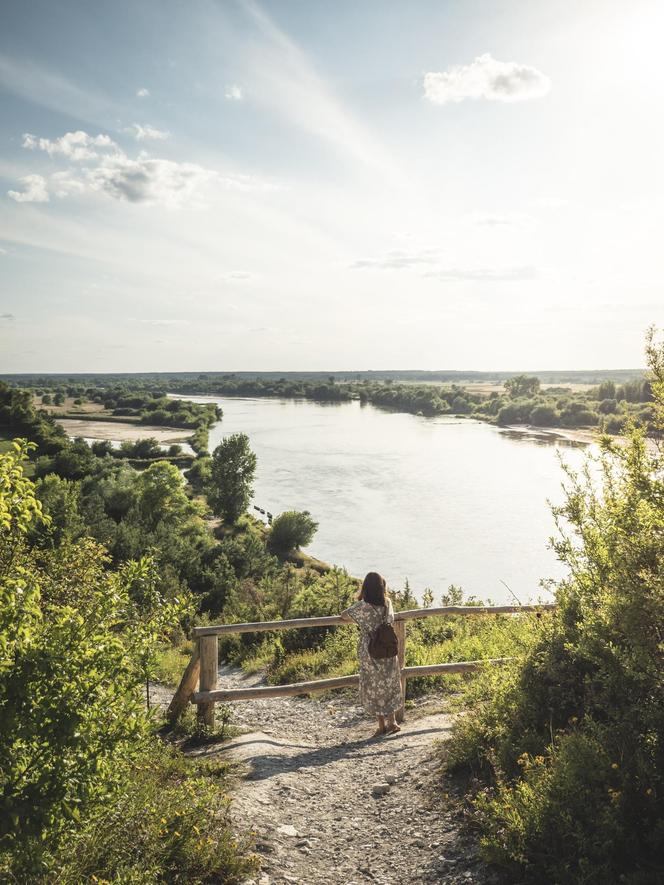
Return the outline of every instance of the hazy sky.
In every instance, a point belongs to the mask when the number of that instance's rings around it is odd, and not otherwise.
[[[0,371],[81,371],[424,368],[522,369],[643,366],[643,331],[652,322],[663,324],[664,77],[661,62],[664,7],[658,2],[595,0],[436,0],[283,0],[267,3],[196,0],[3,0],[0,42]]]

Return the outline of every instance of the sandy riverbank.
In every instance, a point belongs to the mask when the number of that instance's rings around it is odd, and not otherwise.
[[[159,442],[183,442],[187,440],[190,433],[186,429],[140,424],[131,424],[111,421],[107,422],[95,420],[55,418],[70,437],[82,437],[101,440],[134,441],[145,438],[155,438]]]
[[[509,425],[499,428],[500,432],[506,435],[548,443],[565,442],[571,445],[587,446],[598,441],[600,434],[595,429],[545,427],[530,425]]]

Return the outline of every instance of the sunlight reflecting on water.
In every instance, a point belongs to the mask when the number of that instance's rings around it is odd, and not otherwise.
[[[197,401],[217,401],[224,411],[224,420],[210,432],[211,450],[229,433],[246,432],[258,459],[254,503],[275,515],[287,509],[309,510],[320,525],[309,552],[360,577],[373,568],[383,573],[393,588],[402,587],[406,578],[418,596],[429,586],[437,597],[451,584],[460,585],[466,593],[500,602],[512,601],[503,580],[522,602],[550,596],[538,586],[540,578],[561,577],[564,569],[546,545],[555,528],[546,498],[561,503],[563,474],[557,457],[560,453],[574,468],[583,460],[583,447],[544,433],[520,434],[470,420],[443,417],[429,418],[383,411],[358,402],[324,405],[301,401],[265,399],[190,397]]]

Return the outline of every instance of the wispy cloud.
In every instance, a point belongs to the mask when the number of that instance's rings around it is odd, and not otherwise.
[[[244,97],[244,94],[242,89],[239,85],[235,84],[230,84],[226,87],[224,95],[226,99],[233,101],[242,101]]]
[[[417,251],[392,251],[379,258],[368,258],[358,260],[349,265],[350,269],[389,271],[402,270],[419,272],[419,276],[449,281],[484,281],[523,280],[534,279],[539,275],[533,266],[500,267],[451,267],[444,264],[444,254],[436,249]]]
[[[495,229],[504,229],[525,228],[531,226],[534,221],[533,217],[526,214],[518,213],[502,214],[476,214],[469,216],[468,222],[472,227]]]
[[[253,274],[245,271],[232,271],[223,275],[220,279],[223,281],[246,281],[253,278]]]
[[[531,266],[515,267],[475,268],[454,268],[431,270],[426,272],[423,276],[436,278],[445,281],[473,281],[488,282],[511,281],[523,281],[537,279],[539,275],[536,268]]]
[[[189,325],[191,321],[184,319],[160,319],[141,319],[137,320],[139,323],[152,326],[166,326]]]
[[[7,193],[10,198],[19,203],[37,202],[42,203],[50,201],[45,178],[37,174],[32,174],[20,178],[19,181],[23,186],[23,191],[9,190]]]
[[[244,5],[265,39],[246,53],[246,57],[251,63],[247,79],[252,80],[252,99],[278,112],[306,131],[333,145],[340,152],[361,162],[364,167],[380,173],[395,183],[403,184],[403,177],[381,142],[375,138],[366,126],[352,115],[316,72],[309,58],[268,16],[253,0],[245,0]]]
[[[28,59],[19,59],[0,51],[0,83],[6,91],[25,99],[34,104],[83,120],[99,124],[103,120],[120,113],[120,109],[103,95],[94,93],[72,82],[56,70],[46,68]]]
[[[424,265],[436,264],[439,260],[439,253],[435,250],[429,250],[418,252],[395,251],[387,252],[383,257],[359,259],[350,265],[350,269],[407,269],[418,268]]]
[[[129,126],[124,128],[123,132],[132,135],[138,141],[154,140],[159,141],[167,140],[170,136],[170,132],[164,130],[160,130],[148,124],[133,123]]]
[[[0,314],[0,320],[2,321],[6,321],[10,322],[14,320],[15,319],[15,315],[11,313],[2,313],[4,314]]]
[[[455,103],[468,99],[484,99],[492,101],[513,102],[542,97],[549,92],[551,84],[549,78],[536,68],[514,62],[503,62],[495,59],[488,53],[484,53],[467,65],[450,67],[445,72],[429,72],[424,75],[424,96],[430,101],[437,104]]]
[[[150,90],[145,87],[140,87],[136,92],[136,97],[141,98],[145,98],[150,97]]]

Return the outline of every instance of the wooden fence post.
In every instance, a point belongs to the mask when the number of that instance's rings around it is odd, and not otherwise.
[[[218,668],[218,635],[199,637],[200,661],[200,691],[213,691],[217,688]],[[198,724],[214,728],[214,721],[215,701],[198,703]]]
[[[405,700],[406,678],[403,672],[405,664],[406,620],[396,620],[393,625],[398,641],[398,663],[400,672],[401,686],[401,707],[396,713],[396,722],[402,722],[404,718],[405,708]]]
[[[185,670],[179,686],[174,695],[168,708],[166,716],[168,722],[173,725],[187,706],[194,692],[195,692],[199,677],[200,667],[199,646],[200,640],[196,640],[192,656]]]

